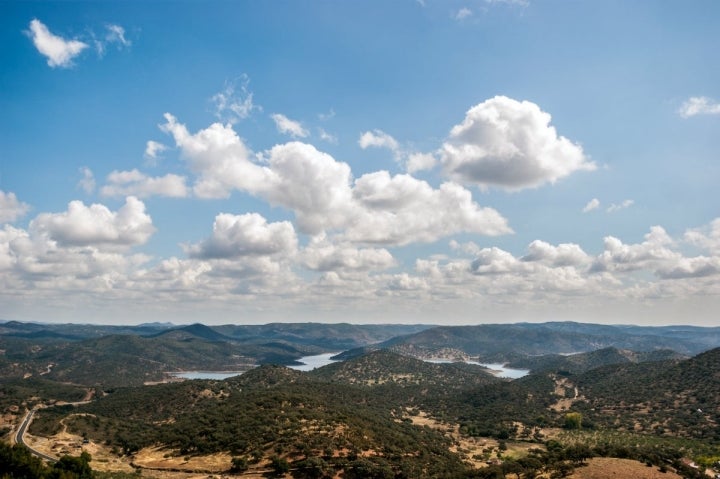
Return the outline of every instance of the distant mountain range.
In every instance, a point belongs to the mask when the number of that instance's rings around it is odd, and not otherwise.
[[[449,360],[478,359],[482,362],[504,362],[522,368],[537,370],[562,370],[575,373],[608,364],[676,359],[694,355],[720,345],[720,329],[688,326],[654,327],[601,325],[568,322],[500,324],[465,326],[328,324],[314,323],[274,323],[262,325],[232,325],[210,326],[199,323],[179,326],[161,323],[127,326],[28,323],[8,321],[0,325],[0,377],[43,376],[47,379],[102,386],[139,384],[167,379],[169,372],[185,370],[223,370],[242,371],[260,364],[293,364],[303,356],[344,351],[338,358],[346,359],[377,350],[386,350],[421,359],[438,358]],[[584,356],[574,353],[592,353]]]

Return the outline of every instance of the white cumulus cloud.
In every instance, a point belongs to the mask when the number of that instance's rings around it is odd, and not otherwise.
[[[278,130],[281,133],[289,135],[295,138],[303,138],[308,136],[309,132],[304,128],[300,122],[290,119],[282,114],[276,113],[271,115],[271,117],[275,123]]]
[[[597,167],[585,155],[581,146],[558,134],[550,124],[551,116],[534,103],[527,101],[519,101],[503,96],[497,96],[471,108],[462,123],[453,127],[441,150],[441,160],[445,173],[461,183],[477,185],[484,188],[493,186],[513,190],[536,187],[546,183],[552,183],[577,171],[593,170]]]
[[[25,215],[30,209],[29,205],[18,200],[16,196],[13,192],[5,192],[0,189],[0,223],[10,223]]]
[[[512,233],[506,221],[495,209],[481,207],[473,201],[470,191],[450,181],[437,189],[408,175],[391,176],[383,171],[365,175],[353,182],[351,167],[310,145],[298,141],[277,145],[260,155],[253,155],[229,125],[215,124],[193,135],[169,113],[163,129],[173,135],[183,157],[198,177],[192,189],[197,196],[211,198],[226,197],[234,190],[243,191],[290,210],[295,214],[296,227],[301,232],[313,235],[324,233],[340,235],[346,241],[358,243],[407,244],[418,241],[426,242],[461,232],[495,235]]]
[[[469,232],[491,236],[513,233],[506,219],[494,209],[480,206],[472,200],[472,194],[461,186],[451,182],[443,183],[438,190],[433,188],[427,183],[407,175],[390,176],[385,170],[364,175],[356,181],[353,196],[361,207],[349,223],[343,237],[354,242],[403,245],[415,242],[432,242],[444,237],[463,232]]]
[[[720,218],[715,218],[709,225],[699,228],[690,229],[685,233],[684,238],[688,243],[701,247],[716,255],[720,255]]]
[[[669,261],[674,261],[682,257],[670,247],[675,243],[661,226],[654,226],[646,236],[644,242],[637,244],[625,244],[618,238],[611,236],[604,237],[604,251],[596,257],[592,266],[592,271],[634,271],[644,269],[654,269],[664,262]]]
[[[373,248],[359,248],[346,244],[337,245],[328,240],[325,236],[318,236],[312,240],[308,246],[302,252],[302,261],[305,267],[318,271],[334,271],[338,272],[382,270],[393,267],[397,264],[390,252],[385,249]]]
[[[63,246],[93,246],[128,247],[145,243],[155,231],[151,218],[145,211],[145,206],[143,202],[134,197],[127,197],[124,205],[115,213],[102,204],[93,204],[87,207],[82,201],[73,201],[69,203],[67,212],[58,213],[43,213],[37,216],[30,224],[30,229],[33,234],[45,236]]]
[[[569,266],[580,266],[587,265],[591,262],[592,258],[582,250],[579,245],[573,244],[562,244],[555,246],[540,240],[534,240],[528,247],[528,254],[521,258],[522,261],[529,262],[540,262],[554,267]]]
[[[287,255],[294,253],[297,248],[297,238],[292,224],[286,221],[270,223],[262,216],[256,213],[251,213],[242,215],[222,214],[217,215],[214,222],[212,235],[207,239],[186,249],[190,257],[206,259],[231,258],[246,256],[262,256],[278,254]]]
[[[159,177],[149,177],[136,169],[128,171],[114,171],[109,174],[107,178],[107,184],[101,188],[100,192],[102,196],[112,197],[133,196],[144,198],[151,196],[180,197],[184,197],[188,196],[188,189],[185,183],[185,178],[174,174],[169,174]]]
[[[89,46],[85,43],[75,39],[67,40],[50,32],[48,28],[43,23],[36,19],[34,19],[30,22],[29,31],[33,43],[39,52],[47,58],[47,62],[50,67],[58,67],[67,68],[73,65],[72,60]]]
[[[387,148],[394,152],[399,151],[399,144],[393,137],[381,130],[375,129],[375,130],[362,133],[358,142],[359,146],[363,149],[366,149],[370,147]]]
[[[407,172],[411,174],[420,171],[433,169],[437,165],[437,160],[433,154],[427,153],[410,153],[407,159],[406,166]]]
[[[176,118],[167,112],[165,115],[166,123],[161,125],[162,130],[172,135],[191,171],[198,175],[193,188],[194,195],[201,198],[227,198],[234,189],[253,192],[267,184],[272,174],[269,169],[255,164],[250,159],[250,152],[240,137],[236,134],[231,125],[213,124],[209,127],[194,134],[190,133],[184,125],[177,122]]]

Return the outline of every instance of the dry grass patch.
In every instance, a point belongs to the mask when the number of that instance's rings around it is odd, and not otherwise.
[[[145,448],[136,453],[132,461],[134,465],[145,469],[190,472],[222,473],[230,469],[231,465],[231,456],[226,453],[220,453],[203,456],[177,456],[167,449],[155,447],[153,448]]]
[[[607,458],[593,458],[588,461],[586,466],[577,468],[573,474],[568,477],[571,479],[672,479],[680,479],[682,477],[672,472],[660,472],[657,467],[649,467],[642,463],[637,461],[627,459]]]

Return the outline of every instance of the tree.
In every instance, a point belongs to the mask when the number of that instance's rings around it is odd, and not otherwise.
[[[235,473],[245,472],[248,468],[248,460],[244,457],[233,457],[231,461],[231,467],[230,472]]]
[[[78,479],[93,479],[93,472],[89,464],[91,460],[91,455],[84,450],[79,457],[63,456],[53,465],[53,472],[59,477],[67,477],[67,473],[72,473],[71,477],[75,477]]]
[[[565,422],[564,427],[567,429],[576,429],[578,430],[582,428],[582,414],[577,412],[570,412],[565,415]]]
[[[278,457],[279,456],[274,456],[271,460],[271,466],[275,475],[281,476],[290,471],[290,467],[288,462],[286,459]]]

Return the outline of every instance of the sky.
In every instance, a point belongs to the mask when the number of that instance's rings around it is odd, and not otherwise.
[[[554,0],[183,1],[107,2],[0,2],[0,320],[129,324],[155,321],[253,324],[279,321],[463,324],[558,321],[659,325],[672,324],[720,325],[720,52],[720,2],[653,0],[558,1]]]

